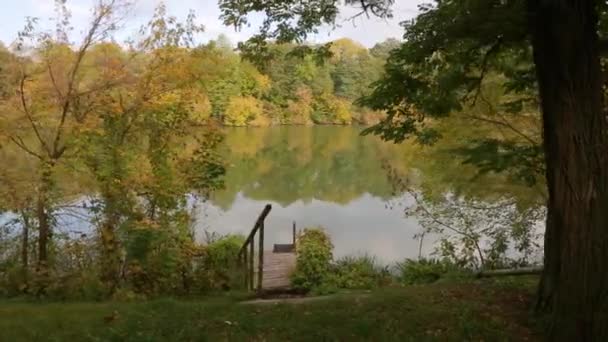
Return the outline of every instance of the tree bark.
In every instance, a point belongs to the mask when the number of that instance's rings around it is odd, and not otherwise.
[[[553,237],[555,229],[551,229],[553,226],[552,214],[554,210],[548,209],[546,223],[546,228],[544,238],[544,267],[539,284],[536,306],[535,308],[538,313],[550,313],[552,309],[556,284],[558,283],[557,275],[559,274],[559,260],[560,256],[559,241]],[[547,208],[551,207],[547,203]]]
[[[38,224],[38,257],[37,270],[42,271],[46,270],[48,263],[48,244],[52,233],[51,230],[50,217],[48,211],[48,198],[52,185],[52,181],[51,177],[54,164],[52,163],[46,163],[43,166],[38,194],[36,212]]]
[[[23,273],[23,279],[25,286],[27,286],[29,275],[29,240],[30,222],[30,218],[28,213],[24,209],[21,213],[23,224],[23,230],[22,235],[21,258]]]
[[[117,205],[119,200],[112,192],[112,190],[106,190],[103,195],[104,203],[104,219],[100,231],[102,247],[102,257],[101,261],[102,275],[102,281],[106,283],[112,294],[120,282],[120,269],[121,263],[119,242],[116,235],[116,231],[120,221],[121,215]]]
[[[599,56],[596,1],[582,0],[528,0],[534,59],[537,71],[543,121],[544,144],[547,172],[546,176],[549,195],[545,256],[545,268],[540,287],[540,306],[551,306],[551,325],[548,338],[554,341],[608,341],[608,169],[606,161],[608,154],[607,124],[603,103],[602,76]]]

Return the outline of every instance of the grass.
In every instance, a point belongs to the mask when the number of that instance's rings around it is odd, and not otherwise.
[[[91,303],[37,303],[18,301],[0,302],[0,341],[371,341],[533,341],[543,338],[531,317],[529,309],[534,289],[535,278],[520,278],[516,280],[500,280],[466,281],[349,292],[336,294],[325,299],[294,304],[243,305],[237,302],[243,299],[243,295],[227,295],[189,300],[183,299],[166,299],[129,303],[113,302]]]

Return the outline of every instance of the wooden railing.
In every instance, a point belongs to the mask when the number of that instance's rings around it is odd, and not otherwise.
[[[257,219],[249,235],[238,253],[238,260],[241,270],[243,270],[245,277],[244,276],[245,285],[248,290],[254,290],[254,275],[255,239],[256,233],[258,233],[258,267],[257,288],[258,292],[262,290],[264,255],[264,221],[272,208],[270,204],[267,204]]]

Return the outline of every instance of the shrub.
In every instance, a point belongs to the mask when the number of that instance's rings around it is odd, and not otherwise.
[[[326,276],[322,283],[311,289],[311,294],[319,296],[333,294],[339,291],[339,280],[336,274],[330,272]]]
[[[317,288],[327,283],[329,277],[331,266],[333,246],[328,235],[321,227],[316,228],[306,228],[299,236],[297,240],[297,253],[296,270],[292,276],[292,282],[295,288],[309,290]]]
[[[245,242],[245,238],[241,235],[235,235],[229,234],[209,244],[207,247],[206,263],[208,267],[217,271],[228,269],[232,267],[240,249]]]
[[[84,272],[60,276],[61,275],[54,274],[42,280],[44,283],[44,290],[42,293],[38,288],[35,273],[33,276],[33,280],[30,285],[30,293],[34,295],[42,295],[43,292],[45,298],[56,300],[101,300],[107,297],[109,292],[107,287],[99,279],[99,274],[94,269],[89,272]]]
[[[14,260],[10,260],[5,262],[0,262],[0,297],[9,297],[18,295],[24,293],[25,288],[26,280],[24,276],[23,267]]]
[[[339,288],[352,289],[368,289],[384,285],[391,282],[391,278],[389,270],[378,263],[374,257],[366,254],[361,256],[350,256],[339,259],[335,264],[335,273],[337,276],[337,285]]]
[[[431,259],[422,259],[418,260],[406,259],[406,260],[397,264],[397,275],[400,282],[404,284],[421,284],[432,283],[449,275],[463,274],[465,271],[448,262]]]
[[[235,263],[239,251],[246,239],[240,235],[227,235],[207,244],[205,251],[205,255],[201,263],[197,273],[203,290],[216,289],[227,289],[237,287],[242,284],[240,274]]]

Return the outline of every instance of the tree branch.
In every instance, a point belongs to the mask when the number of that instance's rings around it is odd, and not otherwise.
[[[20,137],[16,136],[9,136],[9,139],[19,147],[31,155],[41,160],[44,160],[44,157],[36,153],[27,147],[26,145]]]
[[[418,197],[414,191],[408,190],[411,196],[413,197],[417,204],[427,215],[433,222],[440,225],[447,229],[463,236],[471,240],[475,245],[480,261],[481,268],[483,269],[485,262],[485,258],[482,250],[479,244],[478,238],[473,235],[447,224],[440,220],[436,218],[436,216],[427,209],[422,202]]]
[[[38,128],[35,122],[31,113],[25,97],[25,82],[27,78],[27,75],[23,74],[20,81],[20,90],[19,88],[21,104],[24,112],[37,138],[42,146],[46,151],[49,156],[51,155],[51,151],[49,149]]]
[[[472,104],[475,105],[480,94],[481,94],[483,81],[488,71],[488,66],[489,60],[492,55],[498,51],[503,41],[502,37],[498,37],[496,41],[490,47],[486,52],[483,57],[480,68],[480,75],[476,79],[475,93],[473,99]],[[463,101],[467,101],[473,89],[472,89],[463,97]]]
[[[53,158],[58,159],[65,150],[65,147],[61,148],[58,148],[67,116],[69,112],[78,73],[85,55],[89,48],[94,42],[99,29],[104,19],[111,14],[111,10],[103,5],[99,5],[96,12],[96,15],[86,36],[79,50],[73,67],[69,74],[67,90],[64,98],[60,120],[56,130],[55,138],[53,144]]]
[[[56,79],[53,72],[52,67],[49,61],[47,61],[47,69],[49,73],[50,78],[53,86],[56,92],[60,99],[63,99],[63,95],[56,81]]]
[[[523,138],[530,143],[534,145],[539,145],[539,142],[536,141],[531,138],[509,123],[505,121],[492,119],[469,114],[467,114],[464,116],[471,118],[471,119],[489,123],[505,127],[511,130],[515,133]]]

